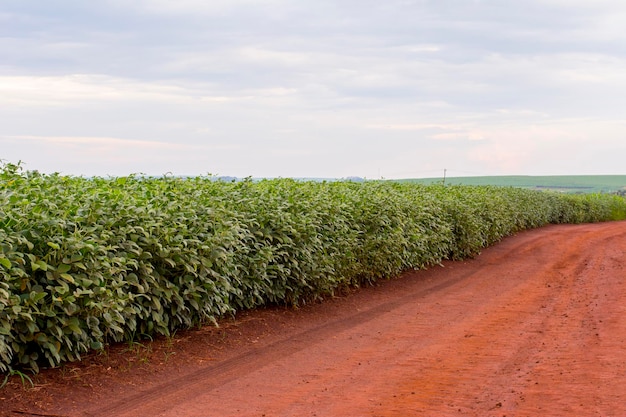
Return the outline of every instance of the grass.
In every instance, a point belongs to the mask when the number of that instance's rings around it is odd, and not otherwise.
[[[19,377],[23,386],[26,387],[26,383],[28,380],[28,383],[32,386],[30,387],[34,387],[34,384],[32,380],[29,376],[22,372],[18,370],[13,370],[13,369],[8,372],[7,372],[3,381],[0,385],[0,389],[2,389],[8,382],[11,376],[15,376]]]
[[[464,177],[449,177],[444,180],[446,184],[453,185],[504,186],[543,190],[549,190],[570,193],[614,193],[622,190],[626,190],[626,175],[587,175],[579,176],[573,175],[571,176],[486,176]],[[436,177],[434,178],[409,179],[397,180],[400,182],[423,184],[443,183],[443,177]]]

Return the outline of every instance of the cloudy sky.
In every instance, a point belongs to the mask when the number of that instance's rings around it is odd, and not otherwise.
[[[360,177],[374,178],[437,177],[447,168],[449,176],[492,175],[626,174],[626,3],[622,0],[358,0],[0,0],[0,159],[14,163],[22,159],[27,169],[76,175],[126,175],[131,173],[193,175],[207,174],[264,177]]]

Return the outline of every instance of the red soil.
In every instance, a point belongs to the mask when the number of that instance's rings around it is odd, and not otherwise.
[[[626,221],[600,224],[551,226],[518,234],[490,248],[474,260],[445,263],[425,271],[410,272],[370,288],[297,309],[272,308],[245,313],[216,327],[180,333],[175,338],[132,346],[121,345],[56,370],[47,370],[34,377],[35,388],[24,388],[16,377],[0,392],[0,415],[95,416],[558,416],[626,416]]]

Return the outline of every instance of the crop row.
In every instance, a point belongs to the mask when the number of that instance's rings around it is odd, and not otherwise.
[[[143,177],[87,178],[24,172],[10,163],[0,170],[0,371],[51,366],[80,358],[80,354],[112,342],[127,341],[142,335],[169,335],[176,329],[200,325],[236,311],[273,303],[296,304],[324,298],[343,288],[373,282],[412,268],[423,268],[446,259],[460,259],[476,255],[483,248],[517,231],[553,223],[575,223],[622,219],[626,216],[626,200],[615,196],[597,195],[578,197],[509,188],[401,184],[389,182],[302,182],[288,179],[224,182],[208,177],[184,178],[147,178]]]

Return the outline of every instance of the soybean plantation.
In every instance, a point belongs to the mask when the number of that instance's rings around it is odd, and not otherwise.
[[[393,276],[405,270],[425,268],[448,259],[461,259],[477,255],[481,249],[519,231],[552,223],[579,223],[626,219],[626,202],[622,197],[598,194],[566,195],[515,188],[405,184],[380,181],[354,182],[317,182],[286,179],[225,182],[209,177],[179,178],[174,177],[152,178],[137,176],[109,178],[84,178],[24,171],[14,164],[5,164],[0,171],[0,372],[24,369],[38,370],[40,366],[53,367],[114,342],[131,341],[141,337],[172,334],[176,329],[198,326],[238,311],[269,304],[295,305],[322,299],[347,287],[363,285]]]

